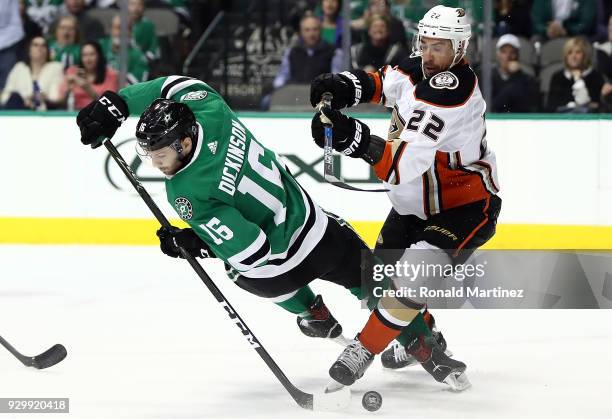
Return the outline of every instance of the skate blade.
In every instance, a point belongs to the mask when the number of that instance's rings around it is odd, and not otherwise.
[[[330,380],[325,389],[324,393],[313,395],[313,410],[320,411],[336,411],[345,409],[349,406],[351,398],[351,393],[349,387],[344,386],[334,380]]]
[[[342,335],[342,334],[335,338],[331,338],[329,339],[336,343],[343,347],[343,348],[347,346],[351,343],[351,340],[348,339]]]
[[[452,391],[459,392],[463,391],[471,387],[471,384],[465,372],[459,373],[452,373],[444,379],[444,383],[450,386]]]

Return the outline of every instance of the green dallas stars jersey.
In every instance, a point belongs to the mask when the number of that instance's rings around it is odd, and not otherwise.
[[[119,92],[128,104],[130,114],[139,116],[153,100],[160,97],[171,99],[184,103],[194,112],[199,130],[197,142],[192,160],[176,174],[166,179],[167,198],[182,219],[186,221],[219,257],[247,278],[262,278],[273,277],[284,273],[296,266],[309,254],[322,237],[327,225],[327,218],[291,175],[275,153],[259,144],[217,92],[204,82],[187,77],[171,76],[126,87]]]

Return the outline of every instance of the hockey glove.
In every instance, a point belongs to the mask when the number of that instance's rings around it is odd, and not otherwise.
[[[350,157],[358,158],[363,156],[369,145],[370,139],[370,130],[367,125],[356,119],[343,115],[340,111],[323,108],[322,111],[327,118],[332,122],[333,126],[332,133],[333,133],[332,144],[333,149]],[[324,125],[321,120],[321,112],[317,112],[312,120],[311,127],[312,136],[316,144],[323,149],[324,146]]]
[[[323,94],[327,92],[331,93],[333,97],[331,104],[332,109],[339,109],[356,105],[355,100],[355,86],[348,77],[343,74],[324,73],[318,76],[311,82],[310,101],[312,106],[316,107],[321,100]],[[359,97],[361,97],[361,89],[359,89]]]
[[[125,101],[118,95],[111,91],[107,91],[96,100],[90,103],[77,114],[77,123],[81,132],[81,142],[86,145],[91,145],[92,149],[100,146],[105,138],[112,138],[116,131],[129,115],[128,107]]]
[[[160,240],[160,247],[163,253],[173,258],[182,257],[179,247],[181,247],[194,257],[199,257],[204,258],[215,257],[214,253],[203,240],[199,238],[192,228],[182,229],[172,226],[170,227],[161,227],[156,233]]]

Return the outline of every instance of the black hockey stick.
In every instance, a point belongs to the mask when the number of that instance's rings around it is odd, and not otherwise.
[[[24,365],[29,367],[33,367],[37,369],[44,369],[52,366],[62,361],[67,356],[67,352],[64,346],[60,344],[57,344],[41,354],[32,357],[23,355],[19,352],[10,344],[6,340],[0,336],[0,343]]]
[[[353,191],[370,192],[388,192],[388,189],[364,189],[355,187],[348,184],[341,178],[340,178],[335,175],[333,162],[333,150],[332,146],[333,132],[332,133],[333,126],[332,122],[321,112],[321,121],[324,126],[324,132],[325,136],[324,143],[324,177],[327,182],[337,187]],[[321,111],[323,107],[331,108],[331,103],[333,96],[330,92],[325,92],[322,96],[321,102],[319,103],[318,110]]]
[[[348,406],[350,399],[350,391],[347,387],[335,392],[314,395],[303,391],[294,386],[232,306],[196,259],[184,249],[179,247],[183,258],[187,260],[196,273],[227,313],[231,321],[235,323],[250,344],[260,356],[272,372],[301,408],[313,410],[337,410]],[[140,196],[162,226],[171,227],[170,223],[143,186],[109,139],[104,142],[106,148]]]

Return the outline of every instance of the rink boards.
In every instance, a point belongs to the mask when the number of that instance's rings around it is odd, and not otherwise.
[[[67,244],[154,244],[156,225],[145,206],[103,148],[92,150],[81,145],[73,115],[46,116],[18,113],[1,113],[0,118],[0,139],[4,160],[3,198],[0,204],[0,243]],[[492,115],[487,121],[488,143],[497,155],[503,205],[495,238],[488,244],[489,248],[517,249],[542,248],[612,249],[612,123],[612,119],[586,116],[568,119],[557,116],[500,118]],[[321,206],[351,221],[371,244],[391,207],[385,194],[369,194],[340,190],[324,182],[322,175],[322,154],[310,138],[310,115],[242,114],[243,121],[259,141],[283,156],[294,175]],[[162,178],[152,169],[142,165],[134,150],[133,134],[136,118],[130,118],[117,133],[114,142],[166,214],[173,219],[178,218],[165,200]],[[339,157],[337,163],[344,178],[362,186],[374,185],[372,174],[363,162]],[[374,133],[383,136],[388,128],[388,118],[384,116],[363,118]]]

